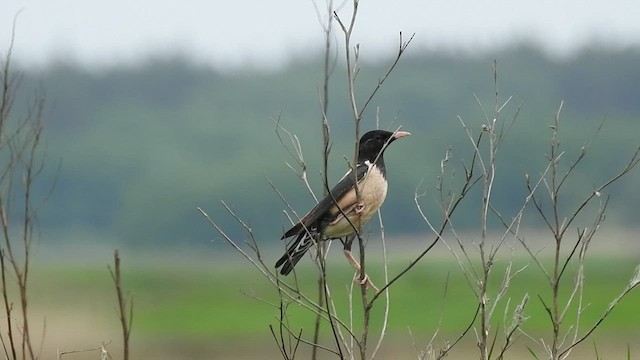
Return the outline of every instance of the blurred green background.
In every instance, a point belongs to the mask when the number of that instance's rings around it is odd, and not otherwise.
[[[20,110],[34,87],[43,86],[48,102],[46,138],[47,171],[38,186],[42,195],[49,189],[58,159],[62,161],[54,192],[39,215],[41,238],[36,248],[31,300],[34,320],[46,319],[45,349],[82,349],[108,342],[111,353],[118,353],[120,342],[114,290],[106,267],[115,248],[121,248],[125,286],[134,300],[133,353],[139,358],[279,358],[267,326],[276,324],[277,309],[264,302],[277,302],[277,294],[210,226],[195,208],[202,207],[232,237],[243,245],[244,231],[218,202],[224,199],[251,227],[269,262],[277,258],[284,244],[278,240],[288,223],[282,211],[286,208],[267,182],[270,178],[297,211],[304,212],[313,200],[286,162],[294,162],[274,133],[274,120],[296,134],[302,143],[311,184],[321,194],[318,85],[322,78],[321,63],[300,60],[281,70],[221,72],[180,57],[167,57],[136,65],[87,70],[72,63],[54,63],[40,70],[26,69],[16,110]],[[492,65],[497,58],[500,100],[513,96],[500,121],[507,121],[520,110],[499,154],[494,204],[503,214],[515,214],[525,197],[524,174],[537,178],[545,169],[554,114],[564,100],[560,123],[561,143],[566,152],[560,164],[564,170],[592,138],[603,119],[607,119],[562,198],[567,211],[622,167],[639,144],[640,124],[640,51],[586,49],[563,61],[550,59],[534,48],[523,45],[504,49],[492,56],[460,56],[415,51],[402,61],[367,111],[362,129],[376,128],[376,111],[380,127],[394,129],[401,125],[414,135],[387,152],[390,192],[382,211],[391,249],[391,274],[397,272],[423,245],[428,229],[415,208],[414,193],[426,193],[421,205],[434,222],[439,218],[436,187],[442,156],[451,148],[450,166],[460,175],[473,153],[457,115],[476,133],[486,121],[474,94],[489,112],[495,105]],[[382,349],[384,358],[413,357],[441,325],[436,344],[453,340],[474,315],[474,297],[453,257],[440,246],[392,289],[388,341]],[[584,328],[593,323],[628,282],[640,257],[640,249],[635,234],[638,218],[640,172],[635,171],[605,192],[611,198],[603,235],[595,239],[593,258],[588,262],[585,300],[589,305],[580,324]],[[640,336],[640,298],[634,293],[620,305],[593,338],[580,347],[576,356],[594,357],[594,344],[601,351],[623,357],[629,344],[636,355],[640,352],[634,339]],[[351,155],[353,135],[341,67],[335,68],[331,82],[329,117],[333,142],[329,179],[336,180],[347,169],[342,157]],[[536,339],[546,337],[551,327],[538,295],[548,300],[549,291],[539,270],[531,263],[508,290],[511,308],[526,292],[531,297],[525,331]],[[338,309],[344,315],[348,306],[346,292],[352,272],[334,248],[330,262]],[[457,229],[473,241],[479,224],[477,194],[472,194],[454,218]],[[387,59],[362,63],[358,86],[361,101],[385,70]],[[536,213],[527,210],[522,226],[533,233],[533,248],[551,250],[552,243]],[[312,317],[292,305],[292,322],[310,336]],[[372,247],[370,271],[374,279],[382,279],[379,245]],[[475,356],[473,334],[469,334],[452,357]],[[306,259],[299,275],[305,288],[313,289],[315,276]],[[580,217],[574,226],[591,226],[592,217]],[[529,262],[522,249],[518,249],[517,265]],[[518,346],[512,355],[528,356],[525,346]],[[502,327],[502,306],[494,326]],[[378,237],[378,225],[372,225],[374,243]],[[371,328],[379,330],[378,312]],[[506,264],[501,258],[496,273]]]
[[[244,246],[245,232],[220,204],[223,199],[250,225],[269,265],[279,256],[284,244],[279,239],[288,221],[282,210],[287,209],[267,181],[271,180],[299,213],[304,213],[314,200],[286,163],[295,163],[276,135],[274,120],[299,137],[308,167],[309,182],[318,195],[322,193],[319,88],[323,75],[320,53],[310,54],[274,71],[244,67],[229,72],[205,65],[185,56],[162,56],[132,65],[115,64],[94,69],[62,60],[40,68],[15,65],[24,75],[15,108],[19,116],[36,87],[43,87],[47,101],[46,146],[47,168],[37,187],[39,198],[44,198],[55,178],[55,189],[38,216],[40,239],[35,248],[31,301],[35,328],[44,329],[44,351],[90,349],[105,341],[114,355],[121,346],[114,291],[107,268],[114,248],[122,250],[124,285],[134,300],[132,351],[140,359],[279,358],[267,326],[276,324],[277,309],[266,302],[277,302],[277,294],[207,223],[195,209],[200,206],[233,238]],[[518,212],[526,195],[525,173],[536,179],[545,170],[554,116],[563,100],[559,136],[565,151],[560,168],[567,169],[585,144],[590,144],[587,156],[568,181],[561,210],[567,214],[591,191],[619,171],[640,143],[640,50],[588,47],[562,59],[548,57],[534,45],[521,44],[474,56],[417,49],[408,53],[374,99],[363,120],[363,130],[402,127],[414,135],[386,153],[391,190],[382,211],[390,252],[390,273],[397,273],[424,245],[430,231],[415,208],[414,197],[418,192],[427,215],[437,223],[440,215],[437,187],[441,159],[450,148],[457,184],[473,153],[458,116],[477,134],[486,120],[482,107],[491,115],[496,102],[492,66],[496,58],[500,101],[512,97],[498,122],[506,122],[519,113],[500,151],[492,205],[508,218]],[[392,288],[388,340],[382,349],[383,358],[413,358],[439,327],[436,345],[451,341],[467,325],[475,309],[472,293],[452,255],[439,246]],[[640,171],[634,171],[602,194],[610,197],[603,233],[594,240],[593,255],[587,264],[583,330],[593,323],[627,284],[640,260],[640,247],[637,238]],[[579,348],[575,358],[595,358],[595,349],[623,359],[629,346],[634,357],[640,353],[636,340],[640,335],[640,297],[634,293],[623,301],[591,339]],[[332,138],[329,180],[334,183],[347,169],[344,159],[352,154],[353,139],[343,67],[339,63],[332,68],[328,116]],[[524,330],[536,339],[547,338],[550,327],[538,296],[550,297],[543,276],[533,263],[513,281],[508,294],[511,308],[527,292],[531,298]],[[347,295],[352,273],[336,249],[332,249],[330,275],[339,313],[347,315]],[[467,241],[477,240],[479,221],[478,193],[473,193],[452,219]],[[393,59],[362,59],[357,88],[359,102],[366,98]],[[539,217],[528,208],[521,224],[531,235],[533,249],[548,251],[554,246]],[[310,337],[312,317],[292,305],[292,323]],[[369,274],[380,284],[382,277],[379,245],[373,244]],[[315,287],[315,275],[306,258],[299,274],[304,289]],[[473,333],[467,336],[453,358],[475,357]],[[598,202],[573,227],[590,227]],[[524,251],[516,245],[518,267],[530,263]],[[526,347],[520,345],[512,354],[527,357]],[[372,225],[372,243],[379,238],[378,226]],[[500,274],[507,260],[502,257],[494,273]],[[380,331],[378,311],[371,329]],[[494,326],[500,331],[503,306]],[[497,221],[491,220],[492,231],[501,231]],[[592,137],[604,119],[602,131]],[[576,274],[572,264],[569,279]]]
[[[40,224],[49,241],[111,244],[120,246],[223,247],[195,209],[200,206],[233,235],[240,234],[233,219],[228,216],[218,201],[224,200],[251,224],[262,244],[275,245],[288,221],[281,211],[286,208],[268,183],[269,178],[299,213],[306,211],[313,199],[286,163],[295,163],[275,134],[274,119],[299,137],[308,167],[308,177],[316,193],[321,193],[321,144],[318,87],[323,75],[321,63],[300,61],[278,71],[221,72],[180,58],[164,58],[138,65],[86,70],[72,64],[54,64],[41,71],[26,71],[22,88],[26,96],[41,83],[49,101],[46,139],[50,178],[54,176],[58,158],[62,163],[54,193],[41,213]],[[566,60],[553,61],[531,47],[521,46],[496,52],[500,100],[513,97],[499,121],[507,121],[521,108],[501,151],[494,205],[507,215],[518,209],[525,194],[524,173],[536,177],[544,171],[555,113],[564,100],[560,123],[561,144],[566,152],[561,161],[565,167],[577,157],[582,146],[592,141],[592,147],[571,181],[564,200],[571,205],[621,168],[638,145],[639,121],[640,54],[637,50],[613,51],[587,49]],[[421,233],[426,228],[412,205],[416,188],[433,195],[441,160],[449,147],[452,151],[451,167],[462,173],[462,162],[471,160],[471,146],[456,116],[460,116],[476,134],[486,121],[474,93],[490,114],[495,103],[491,57],[466,57],[414,51],[404,58],[373,101],[362,123],[363,131],[375,128],[377,111],[381,128],[402,127],[415,135],[387,152],[391,193],[384,206],[385,223],[394,236]],[[351,157],[353,136],[342,66],[336,65],[331,79],[328,117],[333,141],[329,178],[333,183],[348,169],[343,157]],[[640,173],[636,171],[605,192],[611,196],[608,225],[637,226]],[[387,60],[361,64],[357,90],[362,101],[386,69]],[[458,213],[457,226],[463,229],[478,226],[477,207],[468,206]],[[525,224],[533,227],[541,225],[539,217],[526,217]],[[604,127],[593,141],[593,135],[604,119]],[[42,181],[43,192],[49,189],[50,182]]]
[[[268,326],[278,329],[278,293],[258,272],[246,265],[238,254],[209,257],[194,255],[187,259],[176,255],[124,254],[123,258],[124,287],[133,299],[132,355],[136,358],[172,359],[177,358],[207,359],[212,358],[238,359],[251,358],[279,359],[279,353]],[[456,339],[473,318],[477,304],[473,294],[455,260],[446,250],[439,249],[432,253],[392,287],[387,335],[381,350],[382,358],[414,358],[434,337],[433,346],[442,348]],[[109,352],[116,358],[120,357],[121,340],[114,289],[106,266],[100,266],[95,264],[37,266],[33,273],[31,304],[35,320],[46,319],[45,349],[49,351],[91,348],[107,342]],[[527,268],[514,278],[504,299],[499,303],[492,324],[492,333],[498,333],[498,345],[502,342],[505,325],[510,324],[513,311],[527,293],[530,298],[523,314],[527,318],[522,328],[527,335],[518,333],[516,345],[507,353],[509,358],[532,358],[525,347],[529,346],[543,359],[543,348],[526,337],[549,342],[552,327],[540,298],[549,304],[552,293],[539,268],[523,255],[515,258],[514,269]],[[637,264],[637,257],[618,252],[599,251],[586,265],[580,333],[584,334],[600,317],[612,300],[627,286]],[[635,357],[640,350],[636,341],[640,333],[638,314],[640,294],[636,291],[622,301],[591,337],[574,351],[574,358],[595,358],[596,351],[612,358],[626,358],[627,350]],[[352,270],[335,247],[330,254],[328,276],[339,317],[349,322],[349,292]],[[293,331],[302,331],[304,339],[311,339],[314,319],[307,309],[291,303],[288,308],[288,324]],[[298,280],[302,290],[314,299],[316,273],[305,259],[298,270]],[[477,358],[473,329],[451,353],[451,358]],[[503,253],[494,269],[489,292],[491,305],[501,281],[508,257]],[[391,251],[389,273],[394,276],[413,257],[405,250]],[[368,273],[379,286],[384,280],[378,250],[369,254]],[[384,300],[374,308],[370,330],[374,344],[380,333]],[[356,333],[361,331],[361,304],[356,287],[352,303]],[[560,298],[567,299],[576,273],[576,266],[570,266]],[[568,313],[563,332],[575,323],[577,308],[574,303]],[[326,322],[322,327],[322,342],[331,346],[332,340]],[[306,359],[310,348],[301,345],[300,353]],[[621,242],[628,234],[608,237]],[[320,358],[334,358],[324,352]],[[97,358],[87,353],[85,359]]]

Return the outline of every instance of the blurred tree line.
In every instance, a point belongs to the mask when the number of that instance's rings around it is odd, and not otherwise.
[[[282,212],[286,207],[267,183],[269,178],[301,213],[314,201],[285,162],[294,163],[274,133],[275,119],[301,139],[311,182],[318,194],[322,194],[319,88],[323,74],[320,62],[300,60],[278,70],[262,71],[252,69],[216,70],[179,58],[164,58],[131,65],[92,70],[68,63],[52,64],[41,71],[25,70],[25,81],[43,84],[50,105],[46,131],[48,157],[63,158],[56,189],[39,217],[41,232],[56,241],[73,240],[112,241],[141,246],[207,244],[216,237],[195,209],[199,205],[232,233],[239,230],[218,204],[224,199],[251,225],[261,241],[275,244],[288,223]],[[504,100],[511,96],[511,114],[522,108],[506,140],[499,164],[503,167],[494,196],[495,205],[507,213],[519,206],[525,193],[523,173],[542,174],[551,133],[549,127],[560,104],[564,100],[561,122],[564,145],[576,152],[566,154],[565,161],[572,160],[606,117],[606,124],[598,136],[574,186],[577,194],[594,186],[622,165],[640,141],[640,50],[587,49],[565,60],[549,59],[533,47],[521,46],[475,57],[411,51],[381,89],[363,123],[364,130],[376,127],[376,111],[381,127],[394,129],[400,125],[415,135],[387,153],[391,192],[382,211],[388,236],[426,232],[413,203],[415,189],[433,196],[441,160],[448,148],[452,148],[452,163],[462,177],[462,161],[472,154],[458,114],[478,132],[485,119],[474,93],[490,114],[496,103],[492,69],[493,57],[498,61],[499,96]],[[335,181],[348,169],[343,156],[352,156],[353,125],[349,120],[344,70],[337,67],[332,75],[328,114],[333,140],[330,180]],[[640,173],[635,172],[610,190],[609,220],[620,226],[636,226],[638,219]],[[368,94],[385,70],[385,59],[367,62],[364,53],[357,85],[363,95]],[[456,227],[475,225],[479,209],[467,208],[457,214]]]

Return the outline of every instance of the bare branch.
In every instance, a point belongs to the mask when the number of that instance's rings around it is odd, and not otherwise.
[[[112,342],[108,342],[103,344],[100,346],[95,348],[79,350],[63,351],[58,350],[56,359],[61,360],[63,356],[83,353],[92,352],[98,352],[101,360],[111,359],[111,357],[106,349],[106,347]]]
[[[403,41],[403,36],[401,31],[399,34],[399,44],[398,51],[394,60],[383,77],[379,79],[376,86],[369,96],[360,110],[358,117],[362,118],[363,115],[369,104],[372,100],[385,81],[395,68],[403,54],[415,36],[415,32],[407,41]]]
[[[624,290],[612,301],[604,312],[601,316],[584,335],[565,349],[558,354],[561,356],[566,353],[589,337],[600,325],[604,321],[623,298],[625,297],[640,285],[640,265],[635,270],[634,275]]]
[[[131,296],[128,302],[122,288],[121,262],[118,250],[114,250],[114,268],[108,267],[110,272],[116,289],[116,293],[123,339],[123,360],[129,360],[129,341],[131,332],[131,328],[133,316],[133,299]],[[127,307],[127,301],[128,303],[128,310]]]

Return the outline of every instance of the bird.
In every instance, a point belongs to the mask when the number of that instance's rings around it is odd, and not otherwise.
[[[276,262],[275,267],[283,275],[288,275],[303,256],[314,244],[320,241],[339,239],[343,242],[345,256],[358,272],[361,268],[351,253],[351,245],[356,235],[378,210],[385,200],[388,186],[384,156],[384,152],[391,143],[398,139],[411,135],[408,131],[398,131],[392,132],[381,130],[374,130],[366,133],[359,139],[357,164],[355,168],[357,174],[353,175],[353,169],[349,170],[324,198],[319,201],[301,220],[284,233],[281,239],[295,237],[286,250],[285,254]]]

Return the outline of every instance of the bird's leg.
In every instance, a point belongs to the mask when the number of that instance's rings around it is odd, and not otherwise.
[[[343,251],[347,259],[354,268],[360,275],[361,279],[357,279],[356,282],[361,285],[365,284],[369,287],[373,288],[376,292],[380,290],[375,286],[366,273],[362,274],[362,269],[359,263],[354,257],[351,252],[351,248],[355,235],[350,235],[345,240],[341,240],[343,244]]]

